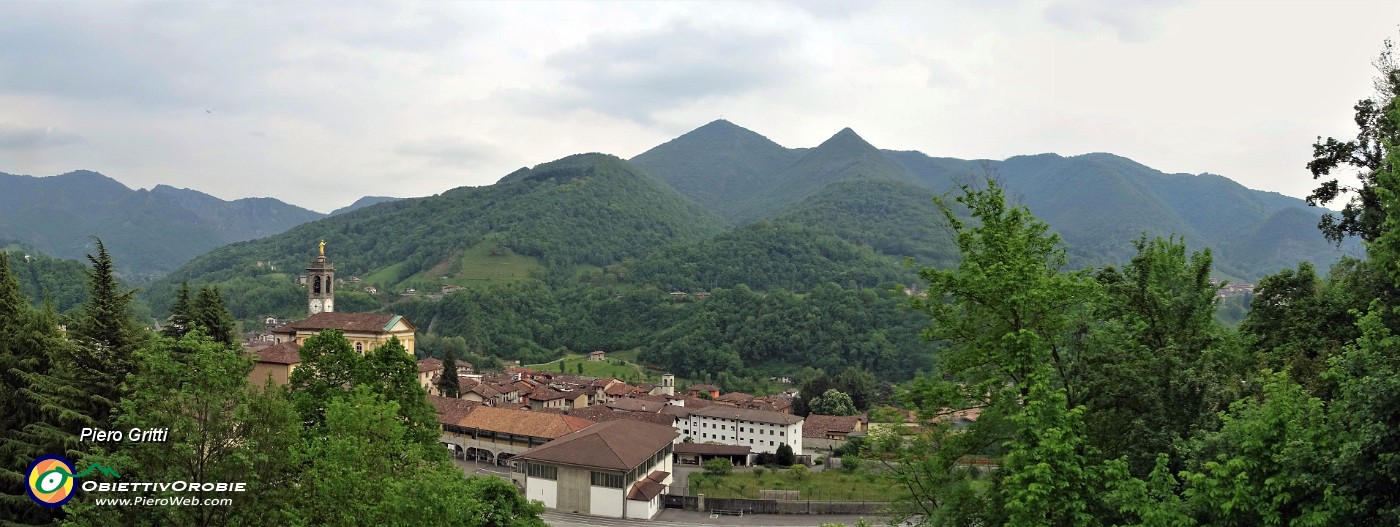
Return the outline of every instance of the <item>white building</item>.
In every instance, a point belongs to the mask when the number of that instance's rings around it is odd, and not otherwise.
[[[672,447],[676,434],[670,427],[628,420],[618,420],[596,424],[534,448],[518,456],[512,479],[522,486],[526,498],[540,501],[548,508],[566,512],[623,518],[652,519],[662,510],[661,495],[672,482]]]
[[[687,412],[684,416],[678,415],[676,426],[681,438],[689,437],[696,443],[712,442],[729,445],[748,446],[755,453],[775,453],[779,445],[788,444],[796,455],[802,455],[803,417],[765,410],[745,409],[715,405]]]

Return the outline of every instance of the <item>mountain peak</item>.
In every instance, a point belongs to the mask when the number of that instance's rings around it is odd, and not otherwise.
[[[879,151],[875,147],[861,137],[851,127],[846,127],[841,130],[819,145],[816,150],[841,151],[846,151],[850,152],[859,151]]]

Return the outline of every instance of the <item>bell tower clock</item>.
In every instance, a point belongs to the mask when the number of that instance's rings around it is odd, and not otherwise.
[[[333,264],[326,258],[324,249],[326,244],[323,239],[319,244],[319,256],[307,267],[308,289],[308,315],[314,315],[320,312],[334,312],[333,304],[334,270]]]

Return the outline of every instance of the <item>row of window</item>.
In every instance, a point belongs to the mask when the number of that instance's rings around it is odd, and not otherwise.
[[[597,472],[595,471],[591,473],[591,484],[594,486],[614,488],[623,488],[624,484],[624,474],[614,473]]]
[[[749,432],[756,433],[760,435],[773,435],[771,429],[759,429],[755,427],[736,427],[738,432]],[[730,425],[718,425],[714,428],[722,430],[728,430],[733,429]],[[781,436],[785,436],[785,430],[780,430],[777,435]],[[701,422],[702,428],[709,428],[707,423]]]
[[[548,465],[532,463],[527,463],[526,473],[528,477],[551,480],[557,480],[557,467],[553,465]]]

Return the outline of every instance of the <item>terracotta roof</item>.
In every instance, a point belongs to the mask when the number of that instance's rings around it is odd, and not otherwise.
[[[751,451],[751,447],[749,446],[691,443],[682,443],[675,444],[673,452],[677,454],[722,455],[748,455]]]
[[[697,409],[682,406],[668,405],[666,407],[662,408],[660,413],[664,415],[672,415],[678,417],[676,418],[684,419],[688,418]]]
[[[605,406],[591,406],[586,408],[574,410],[569,415],[599,422],[618,420],[627,420],[638,421],[667,426],[674,426],[676,417],[672,414],[645,412],[636,412],[611,409]]]
[[[527,395],[532,400],[537,400],[544,401],[560,399],[566,397],[565,394],[559,392],[548,388],[538,388]]]
[[[803,437],[810,438],[825,438],[830,432],[843,435],[859,429],[860,416],[834,416],[814,414],[809,414],[803,426]]]
[[[637,501],[650,501],[663,492],[665,487],[664,482],[670,473],[662,471],[654,471],[645,478],[635,483],[630,490],[626,499]]]
[[[688,391],[694,392],[695,391],[716,392],[720,391],[719,387],[714,385],[706,384],[701,384],[697,385],[691,385]]]
[[[693,414],[714,418],[732,419],[763,423],[791,425],[802,421],[803,417],[771,411],[726,407],[718,405],[696,410]]]
[[[634,388],[624,383],[619,382],[608,387],[605,391],[606,394],[612,396],[621,396],[630,393]]]
[[[625,472],[637,468],[671,443],[678,435],[674,428],[629,420],[617,420],[597,424],[554,440],[519,455],[515,459],[521,459]]]
[[[711,401],[686,395],[677,397],[677,399],[683,401],[685,407],[689,408],[692,410],[696,410],[709,407],[715,404]]]
[[[609,408],[626,411],[658,413],[666,406],[670,406],[664,402],[648,401],[632,398],[622,398],[607,404]]]
[[[732,392],[720,396],[715,400],[718,402],[724,402],[741,404],[746,403],[754,399],[755,396],[739,392]]]
[[[455,424],[459,426],[543,438],[558,438],[583,429],[595,423],[584,419],[565,415],[515,409],[480,406]]]
[[[336,329],[344,331],[363,332],[382,332],[390,330],[402,317],[394,314],[372,313],[321,312],[313,315],[304,320],[290,323],[275,329],[274,332],[283,333],[289,333],[302,330],[318,331],[328,329]]]
[[[299,346],[294,342],[288,342],[256,350],[257,362],[279,364],[299,364],[301,361],[299,355]]]
[[[441,424],[455,424],[465,417],[475,408],[479,407],[482,403],[474,401],[445,397],[429,395],[428,400],[434,407],[436,413]]]
[[[441,370],[443,369],[443,361],[435,358],[428,358],[417,361],[417,370],[419,373],[423,373]]]

